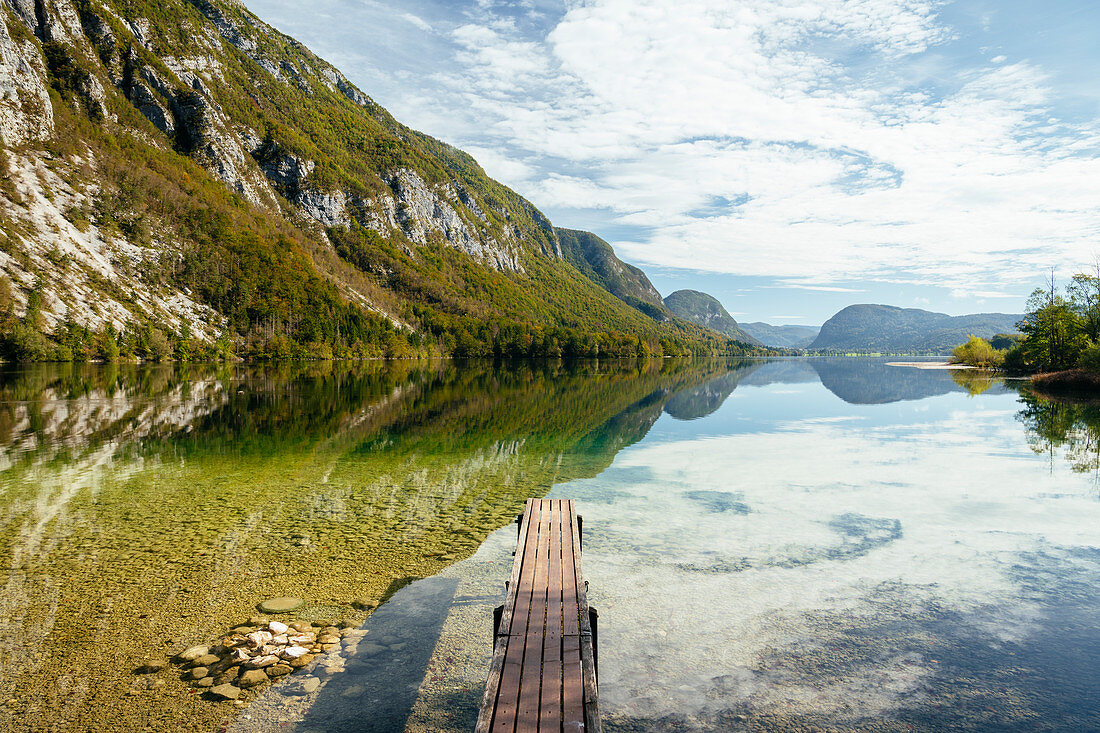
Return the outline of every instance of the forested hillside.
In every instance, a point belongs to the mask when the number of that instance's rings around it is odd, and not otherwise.
[[[845,307],[823,324],[819,334],[808,348],[817,350],[838,351],[948,354],[954,346],[966,340],[969,335],[990,338],[996,334],[1013,333],[1022,316],[1014,314],[988,313],[953,316],[916,309],[873,304],[860,304]]]
[[[746,352],[743,345],[653,308],[635,290],[617,290],[605,265],[618,261],[608,247],[601,261],[565,255],[559,231],[525,198],[489,178],[470,155],[404,126],[327,63],[230,0],[5,0],[0,18],[0,329],[5,357],[23,359],[392,356],[588,356]],[[624,266],[624,281],[649,284],[641,272]]]
[[[762,346],[761,342],[744,331],[719,301],[712,296],[698,291],[685,289],[673,292],[664,299],[665,306],[675,315],[744,343]]]
[[[803,325],[774,325],[764,322],[740,322],[739,326],[744,331],[766,345],[776,347],[805,349],[815,339],[820,330],[819,327]]]

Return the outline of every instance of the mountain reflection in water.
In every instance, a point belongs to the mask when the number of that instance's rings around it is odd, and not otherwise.
[[[849,730],[1100,730],[1100,629],[1096,408],[1021,394],[986,374],[888,367],[883,359],[505,364],[316,364],[216,367],[41,366],[0,373],[0,551],[10,570],[0,597],[0,692],[15,703],[0,707],[0,729],[215,729],[228,722],[235,731],[468,731],[472,727],[491,649],[491,608],[501,600],[515,536],[511,522],[526,496],[575,497],[585,517],[585,569],[600,616],[601,699],[608,731]],[[370,633],[314,696],[291,696],[283,683],[264,689],[243,713],[192,694],[170,673],[157,688],[131,669],[193,642],[207,642],[251,614],[257,600],[286,594],[307,598],[302,617],[361,620]],[[392,599],[366,619],[351,603],[397,590]]]

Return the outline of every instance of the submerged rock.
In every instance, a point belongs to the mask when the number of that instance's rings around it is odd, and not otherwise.
[[[249,687],[266,682],[269,679],[267,673],[261,669],[251,669],[246,671],[239,677],[238,684],[242,687]]]
[[[229,700],[236,700],[240,695],[241,689],[231,684],[220,684],[211,688],[210,692],[222,699]]]
[[[192,662],[203,656],[207,655],[210,651],[208,646],[202,645],[198,645],[190,648],[178,654],[176,658],[183,662]]]
[[[258,609],[262,612],[267,613],[286,613],[295,610],[304,604],[304,600],[300,598],[288,597],[278,597],[263,602],[258,605]]]
[[[196,667],[208,667],[216,663],[220,660],[220,656],[210,653],[212,654],[205,654],[194,660],[192,664]]]
[[[286,690],[289,694],[303,695],[310,694],[317,691],[321,685],[320,679],[316,677],[305,677],[298,681],[299,682]]]
[[[284,663],[280,663],[266,668],[266,673],[269,677],[274,678],[283,676],[289,674],[293,671],[293,667]]]

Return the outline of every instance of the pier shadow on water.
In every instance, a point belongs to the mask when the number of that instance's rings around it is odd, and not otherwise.
[[[311,671],[323,683],[316,695],[301,696],[294,693],[301,681],[292,679],[286,684],[273,686],[263,693],[233,725],[230,731],[292,731],[296,733],[320,733],[324,731],[340,731],[344,733],[390,733],[403,730],[418,696],[418,690],[427,671],[443,625],[451,610],[459,580],[450,577],[436,576],[405,585],[371,616],[361,628],[368,632],[353,653],[344,653],[342,671],[327,673],[320,664]]]

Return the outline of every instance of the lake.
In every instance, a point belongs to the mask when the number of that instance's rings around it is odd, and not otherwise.
[[[853,730],[1100,730],[1100,407],[1087,402],[1047,400],[980,373],[889,367],[883,359],[814,359],[542,363],[515,365],[410,362],[207,366],[39,365],[0,372],[0,552],[8,570],[0,604],[0,727],[6,730],[471,731],[490,658],[492,607],[501,602],[516,534],[512,522],[527,496],[574,498],[585,519],[584,567],[599,620],[599,679],[606,731]],[[256,603],[277,596],[300,596],[306,603],[287,618],[360,627],[367,634],[281,682],[250,689],[237,702],[219,702],[181,680],[181,667],[163,664],[186,646],[213,643],[257,612]],[[319,679],[319,690],[304,693],[303,678]]]

